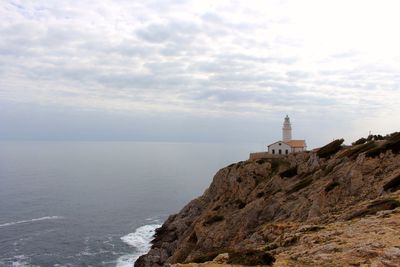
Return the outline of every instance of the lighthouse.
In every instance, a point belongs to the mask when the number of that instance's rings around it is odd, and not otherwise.
[[[270,158],[283,157],[289,154],[301,152],[306,151],[306,144],[305,140],[296,140],[292,139],[292,129],[290,119],[288,115],[285,116],[282,129],[282,140],[273,143],[267,146],[268,148],[267,152],[258,152],[250,154],[250,160],[254,160],[262,158]]]
[[[282,140],[283,142],[287,142],[291,140],[292,140],[292,130],[289,116],[287,114],[286,117],[285,116],[282,130]]]

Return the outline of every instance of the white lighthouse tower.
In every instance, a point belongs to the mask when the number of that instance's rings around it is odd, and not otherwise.
[[[282,141],[284,142],[288,142],[288,141],[292,140],[292,130],[290,120],[288,116],[287,114],[284,120],[282,131]]]

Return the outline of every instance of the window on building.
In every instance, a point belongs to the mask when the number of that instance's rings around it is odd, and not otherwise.
[[[272,149],[272,154],[275,154],[275,149]]]
[[[282,154],[282,150],[280,148],[279,150],[279,154]]]
[[[289,151],[288,150],[287,148],[285,152],[287,155]]]
[[[279,143],[279,146],[281,146],[281,143]]]

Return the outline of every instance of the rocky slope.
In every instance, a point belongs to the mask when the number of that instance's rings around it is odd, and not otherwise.
[[[363,140],[350,147],[342,147],[343,140],[337,140],[316,151],[294,154],[279,158],[245,161],[230,165],[220,170],[215,176],[211,185],[202,196],[192,201],[177,214],[169,217],[162,227],[158,229],[150,251],[135,263],[135,267],[160,266],[218,266],[263,265],[288,266],[400,266],[400,189],[400,137],[400,133],[395,133],[383,140]]]

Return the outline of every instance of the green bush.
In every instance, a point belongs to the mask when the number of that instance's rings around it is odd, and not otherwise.
[[[344,139],[337,139],[326,145],[317,150],[317,156],[321,158],[327,158],[336,153],[340,150],[344,141]]]

